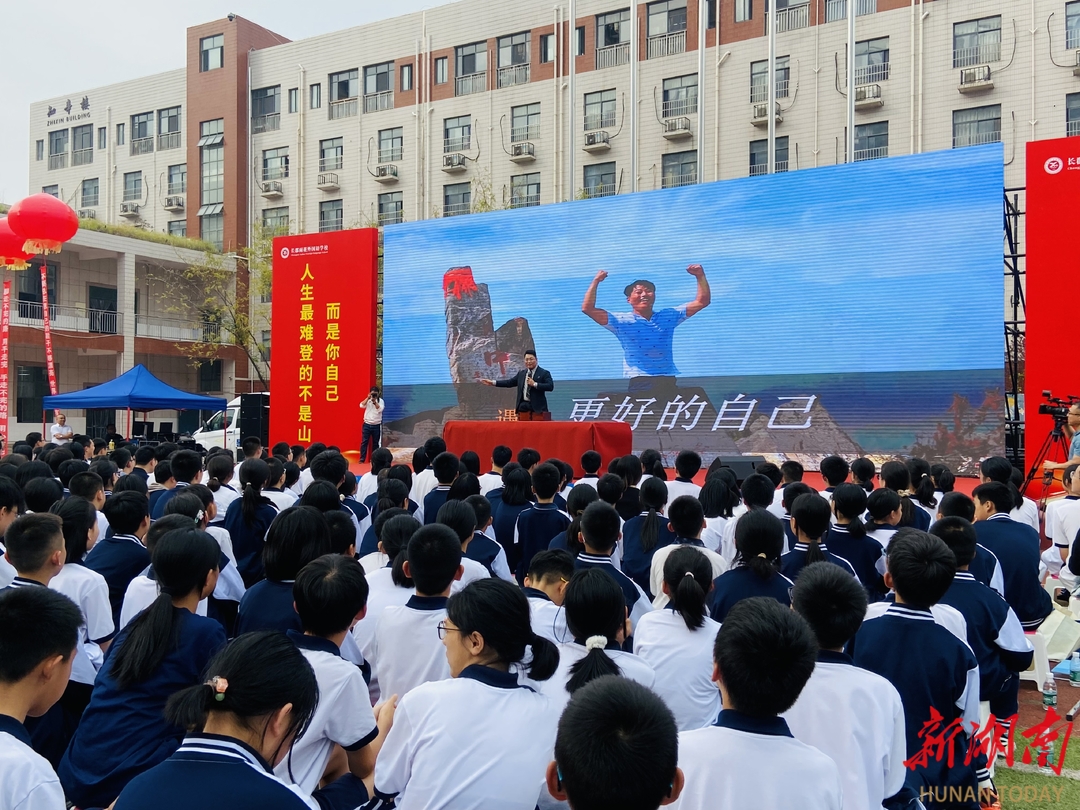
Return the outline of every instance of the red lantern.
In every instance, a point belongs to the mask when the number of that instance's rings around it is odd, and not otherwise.
[[[47,254],[60,252],[61,244],[71,239],[78,231],[78,219],[75,212],[65,203],[48,194],[38,193],[23,199],[13,205],[8,214],[9,225],[16,235],[24,239],[23,250],[32,254],[40,253]]]
[[[22,247],[25,240],[14,233],[5,217],[0,222],[0,266],[8,266],[16,270],[23,270],[29,267],[28,261],[33,258],[33,254],[24,252]]]

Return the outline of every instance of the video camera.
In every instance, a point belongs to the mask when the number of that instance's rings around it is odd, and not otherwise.
[[[1051,415],[1055,420],[1059,420],[1063,423],[1067,420],[1068,414],[1068,409],[1072,406],[1080,403],[1080,397],[1073,395],[1069,395],[1064,399],[1052,396],[1051,391],[1045,389],[1042,393],[1043,398],[1048,401],[1039,404],[1038,411],[1039,414]]]

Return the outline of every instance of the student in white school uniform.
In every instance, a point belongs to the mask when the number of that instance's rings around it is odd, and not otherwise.
[[[481,487],[480,494],[486,496],[491,490],[502,487],[502,471],[504,466],[512,460],[513,456],[512,449],[504,445],[498,445],[493,449],[491,459],[492,469],[478,476]]]
[[[822,459],[819,465],[819,471],[826,485],[825,489],[819,493],[831,503],[833,491],[838,486],[846,482],[850,472],[849,463],[839,455],[831,455]]]
[[[682,544],[664,560],[662,588],[664,594],[670,598],[669,609],[653,611],[642,618],[634,632],[634,651],[657,672],[654,689],[665,701],[674,714],[680,731],[710,726],[716,720],[721,708],[720,695],[710,678],[713,644],[721,625],[707,616],[706,596],[713,583],[713,568],[701,549]]]
[[[277,457],[270,457],[266,462],[270,471],[270,475],[263,488],[262,494],[271,501],[280,512],[296,504],[298,500],[297,495],[285,486],[286,478],[285,463]],[[226,511],[218,507],[217,512],[223,522]],[[219,493],[214,493],[216,498]]]
[[[827,755],[793,737],[786,721],[778,715],[792,707],[814,670],[817,647],[811,629],[802,618],[773,599],[758,597],[741,600],[729,611],[715,641],[713,678],[719,686],[724,707],[713,726],[679,733],[679,765],[685,777],[685,787],[676,806],[685,810],[708,810],[720,807],[772,808],[790,805],[795,794],[800,807],[816,810],[839,810],[843,805],[843,789],[838,767]]]
[[[668,501],[664,511],[676,497],[686,495],[697,498],[701,489],[693,480],[700,470],[702,462],[699,454],[691,450],[683,450],[677,456],[675,462],[676,478],[672,481],[666,482],[668,495]]]
[[[492,576],[483,564],[467,557],[467,548],[471,544],[476,527],[476,513],[470,505],[459,499],[445,502],[439,509],[436,516],[436,522],[452,529],[459,539],[462,549],[462,557],[460,561],[462,572],[461,577],[452,584],[452,593],[458,592],[471,582]]]
[[[880,487],[871,492],[867,499],[867,518],[865,526],[867,535],[880,543],[883,549],[887,550],[889,543],[903,516],[903,508],[901,499],[898,493],[893,490],[884,487]]]
[[[705,525],[700,538],[705,547],[719,554],[721,550],[724,528],[728,522],[735,520],[734,509],[739,506],[739,495],[733,474],[729,470],[724,474],[716,473],[705,481],[697,498],[702,507],[705,521]]]
[[[117,632],[126,626],[140,613],[157,599],[159,592],[158,582],[153,574],[152,567],[148,566],[142,573],[132,579],[125,592],[117,628]],[[192,522],[187,516],[180,514],[171,514],[154,521],[147,533],[145,540],[147,551],[152,553],[160,538],[172,530],[183,530],[191,528]],[[197,607],[196,615],[207,616],[207,600],[201,599]]]
[[[474,582],[448,600],[446,617],[438,626],[451,678],[423,684],[401,698],[393,715],[393,723],[375,767],[375,797],[394,802],[397,810],[438,810],[463,807],[489,807],[510,810],[531,810],[535,807],[555,740],[558,716],[549,699],[520,682],[513,669],[524,668],[530,682],[545,682],[554,674],[559,655],[554,644],[532,631],[527,600],[519,588],[496,577]]]
[[[230,504],[240,498],[240,494],[232,484],[235,474],[235,462],[232,453],[220,452],[208,458],[206,464],[207,488],[213,493],[218,519],[222,522]],[[283,478],[283,464],[278,478]]]
[[[78,607],[66,597],[47,588],[27,588],[0,590],[0,807],[22,810],[64,810],[66,802],[62,787],[50,763],[31,748],[31,738],[24,725],[28,717],[40,717],[59,701],[65,690],[76,654],[82,618]]]
[[[566,588],[574,573],[574,559],[568,551],[558,549],[539,552],[534,557],[524,581],[524,591],[529,601],[533,631],[558,645],[571,640],[563,607]]]
[[[1080,464],[1070,464],[1062,470],[1062,482],[1066,494],[1064,498],[1047,501],[1045,507],[1045,534],[1052,542],[1052,546],[1042,553],[1042,559],[1051,575],[1059,576],[1068,557],[1071,545],[1080,529],[1080,477],[1075,474],[1080,468]],[[1069,574],[1068,569],[1064,568],[1067,577]]]
[[[414,503],[422,506],[427,495],[438,486],[434,470],[430,465],[413,475],[412,486],[408,498]],[[430,437],[424,444],[423,448],[427,464],[431,464],[436,457],[447,450],[445,442],[441,437]]]
[[[740,490],[742,499],[742,504],[745,511],[764,510],[773,511],[770,507],[773,502],[773,494],[775,490],[771,480],[763,475],[755,473],[749,476],[744,480]],[[735,530],[740,514],[733,519],[727,521],[723,528],[721,544],[719,551],[721,555],[730,566],[734,562],[736,553]],[[785,538],[783,545],[783,551],[787,551],[787,543]]]
[[[377,492],[380,471],[388,469],[393,465],[393,454],[389,449],[380,447],[374,450],[371,457],[371,468],[369,472],[360,476],[357,481],[357,491],[355,497],[360,503],[364,503],[367,498]]]
[[[576,485],[586,485],[596,489],[598,484],[599,479],[598,472],[602,464],[602,457],[596,451],[590,450],[582,454],[580,464],[584,474],[576,481]]]
[[[792,608],[807,620],[820,646],[814,671],[793,707],[782,714],[796,738],[827,754],[840,768],[846,808],[882,808],[883,802],[901,792],[905,778],[906,738],[903,706],[897,689],[883,677],[854,665],[853,660],[842,650],[862,624],[867,605],[867,591],[837,567],[819,562],[805,567],[792,590]]]
[[[668,556],[683,547],[692,547],[709,561],[713,574],[709,584],[728,570],[728,564],[718,553],[706,547],[701,539],[704,531],[705,523],[703,508],[698,500],[690,496],[681,496],[672,502],[668,511],[668,528],[676,537],[675,542],[656,551],[652,560],[650,572],[651,591],[655,594],[652,605],[656,609],[661,609],[669,603],[669,596],[662,587],[665,577],[665,566]]]
[[[437,628],[446,616],[446,604],[453,584],[462,574],[460,541],[452,529],[441,524],[432,524],[418,529],[409,541],[403,567],[403,574],[412,579],[416,592],[403,606],[391,605],[384,608],[377,622],[370,654],[364,652],[378,678],[380,694],[403,696],[421,684],[451,677]]]
[[[11,479],[5,476],[0,476],[0,589],[5,588],[9,585],[16,575],[15,568],[4,558],[5,548],[3,542],[3,536],[7,528],[25,509],[25,501],[21,488]]]

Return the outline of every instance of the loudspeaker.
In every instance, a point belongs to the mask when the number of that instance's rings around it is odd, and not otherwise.
[[[269,448],[269,397],[263,394],[242,394],[240,410],[240,440],[253,436],[259,438],[264,448]]]
[[[730,468],[734,473],[739,484],[741,485],[745,478],[754,473],[756,466],[766,462],[765,457],[760,455],[751,455],[747,456],[717,456],[720,462],[720,466]]]

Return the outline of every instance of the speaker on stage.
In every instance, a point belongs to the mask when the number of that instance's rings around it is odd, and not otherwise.
[[[757,465],[765,463],[766,461],[765,457],[760,455],[749,455],[747,456],[739,455],[737,456],[718,456],[722,467],[726,467],[732,469],[736,477],[738,483],[741,485],[745,478],[754,473]]]
[[[269,397],[264,394],[241,394],[240,419],[240,440],[253,436],[258,437],[264,448],[269,448]]]

